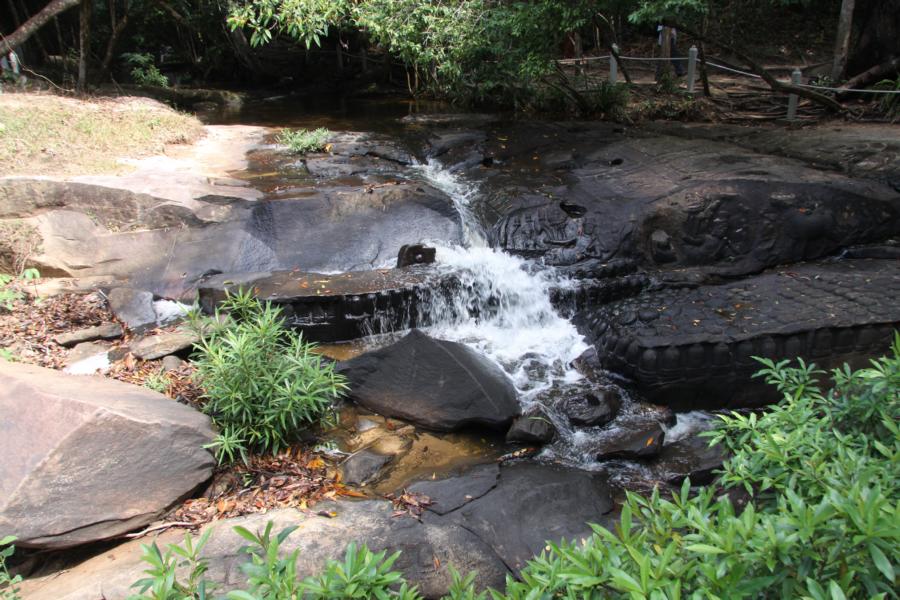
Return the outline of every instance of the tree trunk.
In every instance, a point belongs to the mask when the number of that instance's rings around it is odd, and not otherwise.
[[[20,46],[27,40],[42,26],[53,17],[62,12],[78,4],[81,0],[52,0],[49,4],[19,27],[11,34],[0,39],[0,50],[4,54]]]
[[[869,0],[865,2],[857,2],[854,14],[854,30],[859,32],[858,39],[854,40],[847,60],[845,76],[853,76],[868,70],[874,66],[882,64],[900,54],[900,0]]]
[[[115,47],[119,38],[129,22],[128,2],[125,3],[124,8],[125,12],[121,19],[117,20],[116,9],[116,0],[109,0],[109,7],[111,26],[111,32],[102,63],[100,79],[104,79],[109,72],[113,57]]]
[[[86,87],[88,62],[90,50],[90,30],[92,6],[93,0],[82,0],[79,18],[79,52],[78,77],[76,89],[80,93],[84,93]]]
[[[661,58],[664,59],[660,61],[656,79],[658,83],[671,76],[671,52],[672,28],[668,26],[663,26],[661,36]]]
[[[847,81],[842,87],[849,89],[859,89],[878,82],[886,76],[900,70],[900,55],[873,67],[854,77]],[[849,92],[838,92],[839,98]]]
[[[837,82],[844,78],[852,28],[853,14],[855,6],[855,0],[843,0],[840,14],[834,53],[834,59],[831,76],[832,81]]]
[[[338,37],[336,44],[336,66],[339,73],[343,72],[344,68],[343,51],[341,42]]]

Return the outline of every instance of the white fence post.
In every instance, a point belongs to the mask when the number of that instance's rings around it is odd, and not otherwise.
[[[798,103],[798,96],[792,93],[789,96],[787,120],[791,121],[796,119]],[[798,86],[801,82],[801,71],[798,69],[794,69],[791,75],[791,83]]]
[[[616,44],[611,45],[612,50],[610,54],[610,65],[609,82],[614,85],[617,81],[617,63],[615,55],[618,53],[618,48]]]
[[[688,59],[687,80],[687,87],[688,93],[694,94],[697,57],[698,55],[698,50],[696,46],[691,46],[688,53],[689,61]]]

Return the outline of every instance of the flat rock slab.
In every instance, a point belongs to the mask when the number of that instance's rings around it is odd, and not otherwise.
[[[131,352],[138,358],[144,360],[155,360],[169,355],[181,353],[191,348],[200,341],[199,335],[195,332],[185,329],[178,329],[174,331],[162,332],[142,338],[130,346]]]
[[[359,271],[337,274],[325,274],[288,271],[252,273],[230,273],[215,275],[205,279],[199,288],[200,305],[206,313],[212,313],[220,302],[224,301],[228,294],[242,289],[252,291],[260,300],[272,302],[283,308],[289,325],[303,333],[306,339],[325,342],[351,340],[367,335],[390,332],[419,325],[417,307],[420,300],[428,294],[430,288],[442,285],[436,270],[425,266],[411,266],[406,268]]]
[[[602,523],[614,507],[610,488],[603,476],[582,470],[532,463],[522,463],[501,467],[497,485],[487,493],[442,518],[453,520],[491,546],[513,572],[517,572],[534,556],[542,552],[548,540],[576,540],[589,537],[591,533],[590,523]],[[458,482],[464,486],[464,475]]]
[[[464,344],[434,339],[419,330],[414,330],[397,343],[341,363],[337,369],[349,379],[350,389],[348,395],[351,400],[384,416],[398,418],[438,431],[455,431],[469,426],[506,430],[520,411],[515,386],[500,367]]]
[[[157,321],[157,316],[153,303],[154,298],[153,294],[147,291],[128,288],[113,288],[107,295],[110,309],[119,320],[123,322],[129,330],[139,332],[155,325]]]
[[[427,480],[415,483],[408,487],[409,491],[427,496],[432,502],[427,510],[439,515],[444,515],[452,512],[470,502],[483,496],[496,487],[500,474],[500,467],[497,463],[473,467],[462,475],[445,479],[435,480]]]
[[[28,548],[59,549],[111,538],[144,526],[211,476],[215,460],[203,447],[215,436],[207,416],[151,390],[99,377],[76,377],[30,365],[0,361],[0,496],[0,530],[18,537],[17,545]]]
[[[107,340],[120,338],[124,333],[122,327],[117,323],[105,323],[100,325],[63,333],[54,337],[54,341],[58,344],[67,347],[71,347],[84,342],[90,342],[98,340]]]
[[[761,356],[779,360],[800,357],[826,368],[880,354],[887,350],[900,319],[900,262],[874,259],[800,265],[717,286],[663,290],[589,310],[579,317],[580,323],[596,343],[604,367],[632,378],[642,393],[652,402],[686,409],[760,404],[778,399],[773,387],[754,385],[750,375],[761,367],[752,357]]]

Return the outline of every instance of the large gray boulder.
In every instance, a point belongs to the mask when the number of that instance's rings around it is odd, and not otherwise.
[[[17,544],[26,548],[59,549],[111,538],[146,525],[210,477],[215,459],[203,446],[215,436],[207,416],[151,390],[99,377],[74,377],[36,366],[0,361],[0,498],[0,531],[19,537]]]
[[[506,430],[520,410],[514,385],[499,367],[464,344],[434,339],[419,330],[414,330],[398,342],[385,348],[364,354],[341,364],[338,369],[349,379],[351,399],[365,407],[385,416],[404,419],[434,430],[451,431],[474,425]]]

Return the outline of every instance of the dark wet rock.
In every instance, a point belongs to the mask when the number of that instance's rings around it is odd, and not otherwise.
[[[417,264],[429,264],[434,263],[436,256],[436,249],[422,244],[414,244],[410,245],[405,245],[400,248],[398,254],[396,267],[401,268]]]
[[[234,532],[234,526],[241,526],[253,532],[262,531],[270,520],[276,533],[293,526],[298,527],[280,546],[285,555],[298,549],[297,576],[303,578],[321,574],[327,560],[342,560],[348,545],[365,543],[372,551],[402,552],[392,569],[401,572],[426,598],[437,599],[446,595],[452,580],[447,566],[452,565],[462,573],[477,572],[476,585],[479,589],[487,587],[503,588],[508,569],[492,549],[474,534],[451,522],[421,522],[412,518],[394,518],[391,503],[384,501],[321,503],[316,508],[326,514],[334,512],[332,519],[310,511],[283,509],[220,521],[206,527],[215,529],[202,555],[210,562],[205,578],[216,585],[216,593],[224,593],[237,588],[246,589],[246,576],[239,568],[249,557],[240,550],[248,543]],[[24,583],[23,594],[30,600],[92,600],[98,598],[124,598],[135,592],[130,586],[145,575],[146,563],[141,561],[141,544],[151,543],[146,538],[129,542],[63,572]],[[160,547],[182,542],[182,532],[169,531],[154,538]]]
[[[117,323],[105,323],[100,325],[63,333],[57,335],[53,338],[56,343],[63,346],[68,347],[74,346],[83,342],[90,342],[98,340],[107,340],[120,338],[124,333],[122,327]]]
[[[664,446],[652,465],[670,484],[679,485],[686,478],[690,479],[692,485],[707,485],[713,482],[714,476],[714,471],[720,469],[727,456],[720,444],[710,447],[708,438],[692,435]]]
[[[638,259],[643,265],[704,266],[730,276],[750,274],[770,266],[822,257],[848,246],[885,241],[900,228],[900,196],[890,187],[876,182],[855,180],[808,166],[799,161],[755,153],[722,141],[702,142],[636,132],[627,138],[614,134],[602,123],[561,130],[559,124],[527,124],[511,126],[502,145],[489,138],[483,152],[502,158],[502,166],[480,175],[490,195],[506,199],[494,207],[500,214],[490,234],[492,244],[525,256],[541,256],[554,264],[571,264],[584,260]],[[530,168],[534,160],[548,154],[556,168],[551,174]],[[575,161],[558,161],[555,156],[561,146],[579,156]]]
[[[144,337],[130,345],[131,352],[138,358],[144,360],[154,360],[170,355],[182,353],[190,350],[201,339],[197,333],[188,329],[180,328],[173,331],[165,331]]]
[[[474,467],[457,476],[436,480],[427,480],[415,483],[407,488],[410,492],[424,495],[429,498],[432,504],[428,506],[428,510],[439,515],[444,515],[452,512],[464,505],[483,496],[496,487],[500,473],[500,466],[495,463]]]
[[[0,500],[0,530],[18,537],[16,544],[27,548],[60,549],[112,538],[147,525],[211,476],[215,461],[204,447],[215,436],[207,416],[145,388],[99,377],[77,377],[30,365],[0,361]]]
[[[424,266],[413,266],[408,268],[361,271],[331,275],[289,271],[253,273],[228,273],[209,276],[201,283],[198,291],[200,304],[204,311],[211,314],[230,292],[252,289],[259,298],[280,305],[289,325],[303,333],[305,339],[325,342],[351,340],[368,335],[392,332],[426,324],[418,320],[423,314],[419,303],[432,292],[444,289],[453,282],[438,278],[435,271]]]
[[[519,412],[515,387],[499,367],[464,344],[434,339],[419,330],[414,330],[397,343],[339,364],[338,370],[348,377],[350,387],[349,398],[366,408],[384,416],[398,418],[440,431],[451,431],[473,426],[505,430]]]
[[[350,157],[369,157],[393,162],[399,165],[411,165],[416,161],[410,153],[391,141],[377,138],[365,133],[351,132],[334,134],[330,140],[329,154]]]
[[[665,435],[663,428],[659,423],[651,420],[640,420],[635,422],[617,423],[609,433],[597,441],[593,449],[597,460],[622,459],[643,459],[652,457],[659,454],[663,446]]]
[[[487,139],[484,132],[476,130],[461,130],[459,131],[448,131],[435,133],[429,140],[429,147],[428,156],[434,158],[439,157],[449,152],[458,148],[472,146]]]
[[[143,331],[156,324],[157,315],[153,305],[153,294],[147,291],[128,288],[113,288],[107,295],[110,311],[130,330],[134,332]]]
[[[383,467],[391,460],[391,456],[381,454],[365,449],[354,453],[341,464],[342,480],[347,483],[357,485],[364,485],[375,479],[378,475]]]
[[[852,365],[864,365],[868,357],[881,355],[888,349],[900,318],[900,264],[896,261],[852,260],[830,263],[800,265],[721,285],[663,290],[592,309],[579,316],[580,327],[594,341],[605,367],[630,377],[649,401],[682,409],[756,406],[778,400],[777,390],[751,377],[760,367],[754,356],[762,356],[777,360],[801,357],[823,368],[836,367],[847,361]]]
[[[548,540],[577,540],[591,535],[590,523],[603,523],[605,516],[613,510],[611,491],[604,477],[594,473],[550,465],[522,463],[501,467],[498,484],[490,491],[442,518],[457,522],[491,546],[511,570],[516,571],[524,567],[526,562],[543,550]]]
[[[536,405],[524,411],[526,412],[515,419],[506,436],[506,442],[516,442],[528,444],[543,444],[551,442],[557,435],[556,428],[542,407]]]
[[[621,405],[621,399],[617,391],[613,388],[597,388],[589,385],[566,388],[556,402],[556,408],[566,416],[572,425],[589,427],[605,425],[614,419],[618,413]]]

